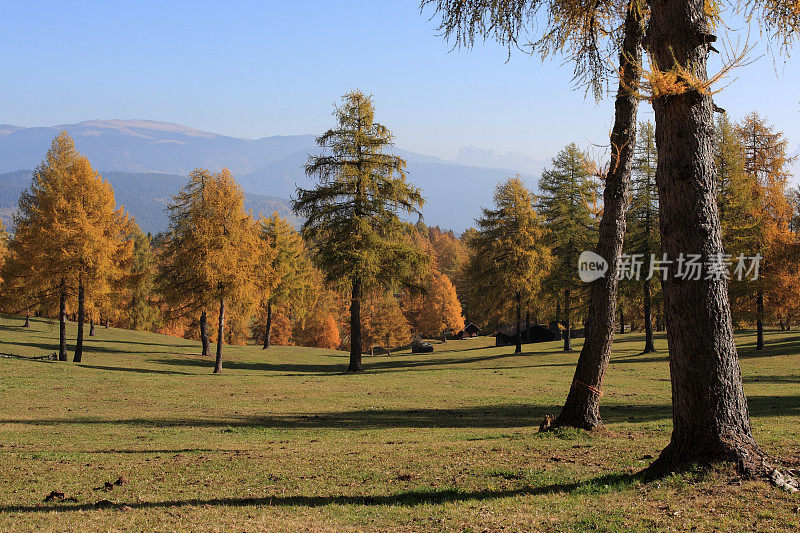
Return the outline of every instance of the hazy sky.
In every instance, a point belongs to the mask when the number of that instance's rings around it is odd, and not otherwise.
[[[174,122],[233,136],[253,138],[279,134],[318,133],[330,126],[332,104],[345,92],[356,87],[374,95],[379,120],[394,130],[398,146],[451,159],[464,144],[547,159],[568,142],[605,144],[613,110],[610,100],[599,104],[571,86],[571,67],[556,61],[545,63],[516,52],[507,63],[505,50],[491,43],[469,51],[454,51],[435,34],[435,23],[419,13],[417,0],[324,0],[266,1],[251,2],[7,2],[0,18],[0,122],[26,126],[68,123],[97,118],[140,118]],[[800,58],[775,65],[769,56],[737,71],[738,80],[715,98],[736,119],[756,108],[789,136],[794,151],[800,140]],[[649,106],[642,104],[643,117],[650,116]]]

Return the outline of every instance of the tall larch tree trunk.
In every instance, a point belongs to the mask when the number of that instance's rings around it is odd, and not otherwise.
[[[522,349],[521,344],[521,333],[520,329],[521,321],[521,292],[517,291],[515,296],[516,304],[516,315],[515,338],[515,349],[514,353],[521,353]]]
[[[352,287],[350,313],[350,331],[351,335],[350,344],[350,359],[347,372],[358,372],[362,371],[361,352],[361,345],[362,341],[361,332],[361,312],[362,280],[357,276],[353,278]]]
[[[93,315],[90,315],[89,325],[90,323],[89,336],[91,337],[95,335],[95,327],[93,319]]]
[[[564,323],[565,327],[563,341],[564,339],[563,348],[564,353],[572,351],[571,342],[571,326],[570,322],[571,318],[570,308],[571,304],[571,292],[569,288],[564,289],[564,314],[565,318]]]
[[[217,343],[215,367],[213,373],[220,373],[222,370],[222,349],[224,341],[225,307],[225,302],[224,298],[220,298],[219,307],[218,328]]]
[[[736,461],[745,473],[755,474],[763,471],[761,460],[765,457],[752,436],[746,399],[743,389],[725,279],[677,279],[674,262],[669,268],[667,279],[662,281],[672,389],[673,429],[670,443],[651,467],[654,472],[676,469],[694,462]],[[681,254],[701,254],[703,263],[724,251],[717,205],[716,177],[713,156],[713,101],[707,91],[691,87],[686,91],[654,96],[653,107],[655,114],[658,159],[656,177],[661,211],[660,226],[663,252],[673,261]],[[662,72],[672,71],[677,63],[701,80],[707,79],[707,59],[710,43],[714,41],[704,10],[705,0],[653,0],[651,4],[651,16],[647,44],[655,65]]]
[[[624,334],[625,332],[624,326],[625,326],[624,312],[624,308],[620,303],[619,308],[620,330],[619,329],[620,334]]]
[[[270,346],[270,340],[272,317],[272,299],[270,298],[267,303],[267,313],[263,344],[262,349],[268,349]]]
[[[643,13],[638,3],[634,1],[629,4],[624,27],[625,33],[619,60],[621,76],[615,102],[615,121],[611,135],[611,162],[605,183],[603,216],[599,228],[599,235],[596,253],[606,259],[609,265],[606,276],[593,282],[590,288],[588,314],[585,325],[585,339],[566,401],[553,425],[577,427],[589,430],[603,426],[599,408],[603,378],[610,356],[614,333],[618,285],[617,278],[626,226],[625,221],[636,132],[638,102],[633,92],[638,86],[641,75],[642,46],[644,35]]]
[[[210,353],[209,346],[209,339],[207,323],[207,314],[205,310],[202,310],[199,323],[202,348],[202,356],[208,357]]]
[[[73,362],[81,362],[82,358],[84,333],[85,308],[85,304],[83,275],[79,273],[78,298],[77,334],[76,346],[73,359]]]
[[[26,328],[30,328],[30,312],[28,311],[26,311],[25,323],[24,323],[23,327]]]
[[[58,357],[59,361],[67,361],[68,359],[66,344],[66,302],[67,292],[65,279],[62,278],[60,283],[59,300],[59,355]]]

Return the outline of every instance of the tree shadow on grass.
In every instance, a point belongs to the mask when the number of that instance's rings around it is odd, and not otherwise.
[[[438,505],[450,503],[486,501],[519,496],[534,496],[563,493],[599,494],[622,491],[646,479],[640,474],[608,474],[583,481],[567,483],[557,483],[539,486],[524,486],[516,489],[494,490],[488,489],[468,491],[455,488],[439,489],[420,489],[391,494],[367,495],[294,496],[274,495],[255,498],[225,498],[174,500],[147,502],[108,502],[100,508],[108,509],[164,509],[197,506],[242,507],[258,506],[275,507],[298,507],[311,508],[331,505],[350,506],[397,506]],[[0,512],[17,513],[27,513],[61,511],[85,511],[99,508],[92,503],[72,504],[59,503],[27,506],[11,505],[0,507]]]
[[[432,367],[464,365],[517,357],[522,357],[535,354],[523,352],[519,354],[511,353],[505,353],[472,357],[453,357],[439,358],[428,355],[423,358],[417,359],[412,356],[405,356],[377,361],[371,361],[369,357],[364,358],[363,365],[365,373],[378,373],[408,369],[418,369],[426,367]],[[223,361],[223,367],[228,369],[320,375],[340,374],[345,372],[347,367],[345,357],[336,355],[343,361],[335,363],[278,363],[267,361],[252,362],[229,360]],[[208,366],[208,360],[180,357],[153,360],[166,365],[185,366]],[[574,363],[545,363],[536,366],[569,366],[574,367]]]
[[[156,374],[179,375],[196,375],[191,373],[178,371],[168,370],[149,369],[145,368],[129,367],[104,366],[102,365],[86,364],[80,363],[75,366],[92,369],[112,371],[115,371],[144,374]],[[211,363],[209,363],[210,367]]]
[[[465,407],[453,409],[370,409],[336,412],[275,414],[256,416],[235,415],[223,417],[185,418],[160,418],[146,417],[122,419],[79,417],[40,419],[3,419],[2,422],[38,426],[56,426],[64,424],[117,425],[148,427],[197,427],[233,429],[240,428],[297,429],[330,429],[353,430],[399,428],[439,428],[446,429],[469,428],[505,428],[538,427],[546,415],[558,415],[561,406],[526,404],[503,404],[497,405]],[[667,420],[671,418],[672,410],[669,404],[603,404],[601,408],[602,419],[607,423],[636,423]],[[751,396],[748,401],[751,417],[800,416],[800,395],[787,396]],[[548,438],[546,432],[542,438]]]
[[[163,354],[175,353],[175,350],[156,351],[152,350],[145,351],[139,350],[128,350],[119,347],[109,346],[121,341],[112,341],[96,340],[90,337],[84,340],[84,356],[89,356],[93,353],[98,354],[138,354],[145,355],[162,353]],[[46,351],[55,352],[59,351],[59,342],[57,338],[49,342],[14,341],[10,340],[6,340],[0,341],[1,345],[10,345],[28,348],[34,348]],[[74,352],[75,348],[74,341],[70,341],[67,345],[68,352]],[[185,347],[163,344],[164,347],[180,349]],[[100,343],[109,344],[104,345]]]

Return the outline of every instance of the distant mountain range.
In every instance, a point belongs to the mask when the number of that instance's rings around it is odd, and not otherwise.
[[[172,195],[186,183],[186,176],[152,173],[134,173],[114,171],[106,171],[101,175],[112,185],[118,205],[123,205],[128,212],[133,215],[140,228],[145,232],[155,233],[165,230],[168,225],[168,216],[165,208]],[[8,229],[12,226],[12,214],[16,211],[19,196],[23,190],[29,186],[32,175],[31,170],[20,170],[0,175],[0,218]],[[287,199],[248,193],[246,193],[245,208],[252,211],[255,216],[262,215],[268,216],[275,212],[289,219],[293,224],[298,221],[292,212]]]
[[[273,210],[289,215],[289,200],[297,186],[307,187],[312,183],[304,174],[303,167],[310,154],[318,153],[314,135],[276,136],[253,140],[230,137],[169,123],[141,120],[93,120],[75,124],[28,128],[0,124],[0,174],[0,215],[7,222],[16,205],[19,192],[29,183],[30,171],[41,162],[55,135],[64,130],[72,136],[78,148],[114,187],[118,203],[124,204],[146,231],[159,231],[166,228],[165,202],[184,184],[187,173],[198,167],[216,170],[228,167],[248,194],[248,204],[254,211]],[[514,154],[502,155],[468,146],[452,161],[398,149],[394,152],[408,161],[408,179],[422,190],[427,202],[422,212],[427,223],[460,231],[472,226],[482,207],[491,203],[494,188],[501,179],[519,173],[533,188],[544,163]]]

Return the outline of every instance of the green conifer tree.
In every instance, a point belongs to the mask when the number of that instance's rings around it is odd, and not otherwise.
[[[548,233],[547,242],[553,254],[554,262],[547,284],[559,295],[563,294],[564,334],[564,351],[571,351],[571,314],[576,298],[585,287],[578,278],[577,264],[579,255],[586,250],[592,250],[597,240],[597,215],[596,203],[599,192],[599,185],[592,173],[592,165],[587,155],[573,143],[560,151],[552,160],[552,167],[544,171],[539,182],[541,211]]]
[[[384,126],[374,121],[373,99],[356,90],[344,95],[342,104],[333,111],[338,124],[317,139],[318,145],[326,150],[323,154],[311,157],[306,167],[307,175],[318,178],[318,184],[312,189],[298,188],[293,204],[293,211],[306,218],[301,232],[311,244],[314,259],[329,281],[348,285],[351,293],[350,318],[350,358],[348,372],[361,372],[361,302],[364,289],[372,285],[387,286],[413,277],[426,260],[424,255],[412,245],[408,237],[415,228],[401,219],[400,214],[419,213],[424,201],[419,190],[406,181],[404,160],[387,152],[392,144],[392,133]]]

